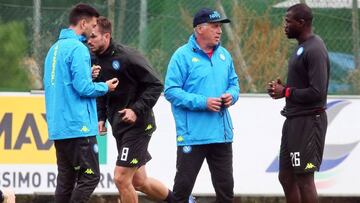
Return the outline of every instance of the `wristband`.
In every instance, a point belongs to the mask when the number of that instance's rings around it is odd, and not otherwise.
[[[288,98],[289,98],[291,94],[291,90],[290,87],[287,87],[285,90],[285,97]]]

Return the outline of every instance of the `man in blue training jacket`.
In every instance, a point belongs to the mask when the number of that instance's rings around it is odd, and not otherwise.
[[[173,191],[175,202],[180,203],[187,202],[188,198],[192,191],[196,178],[204,160],[206,158],[211,174],[212,181],[216,192],[217,202],[226,203],[233,203],[233,186],[232,151],[233,131],[232,122],[228,110],[238,99],[240,89],[237,76],[234,69],[232,57],[226,49],[219,44],[222,31],[221,27],[223,23],[229,23],[230,19],[224,18],[215,10],[205,8],[198,11],[193,20],[194,33],[190,37],[188,43],[177,49],[170,60],[165,81],[165,97],[172,105],[172,110],[176,125],[177,141],[177,169]]]
[[[46,115],[49,139],[54,141],[56,152],[58,170],[57,183],[55,194],[55,203],[61,203],[74,202],[78,203],[83,202],[87,202],[99,182],[100,176],[98,157],[98,151],[96,137],[98,133],[97,122],[96,97],[101,96],[109,91],[113,91],[117,86],[118,82],[116,78],[100,83],[94,83],[92,80],[92,72],[90,64],[90,57],[89,50],[83,43],[91,33],[96,24],[96,20],[99,15],[97,11],[91,6],[84,4],[78,4],[71,11],[69,17],[70,26],[66,29],[61,30],[60,35],[58,40],[49,50],[45,60],[44,71],[44,82],[46,109]],[[93,70],[95,76],[97,71]]]

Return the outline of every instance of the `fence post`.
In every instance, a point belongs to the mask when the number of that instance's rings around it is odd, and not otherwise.
[[[352,20],[353,38],[353,50],[355,66],[356,69],[360,69],[360,57],[359,38],[359,30],[358,11],[358,4],[357,0],[352,0]]]
[[[234,55],[239,59],[240,63],[240,69],[244,75],[244,76],[246,79],[252,93],[256,93],[257,91],[257,89],[253,82],[252,78],[248,71],[248,69],[239,44],[239,40],[236,39],[238,38],[234,36],[233,31],[229,24],[225,24],[223,25],[225,29],[230,41],[231,41],[235,44],[234,49]],[[224,9],[221,3],[221,0],[217,0],[216,2],[216,6],[222,15],[226,16]]]
[[[41,40],[40,31],[41,23],[40,25],[41,14],[40,10],[41,6],[41,0],[33,0],[34,9],[33,12],[33,34],[33,56],[36,62],[38,63],[38,61],[40,58],[39,53],[40,55],[40,47],[41,43],[40,38]]]
[[[108,14],[107,16],[110,21],[113,25],[114,27],[115,23],[115,0],[107,0],[107,14]],[[111,33],[114,35],[116,34],[116,30],[114,28],[113,31],[115,33]]]
[[[144,53],[146,50],[147,37],[146,35],[147,17],[147,0],[141,0],[140,5],[140,14],[139,31],[139,49]]]
[[[119,42],[122,42],[123,32],[125,29],[125,17],[126,7],[127,1],[125,0],[121,0],[120,2],[120,6],[117,12],[119,13],[118,16],[116,26],[114,30],[116,30],[115,37]]]

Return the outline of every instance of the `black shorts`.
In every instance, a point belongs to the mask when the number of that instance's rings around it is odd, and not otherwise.
[[[127,131],[127,132],[120,135],[115,136],[116,141],[117,145],[118,155],[116,164],[117,166],[128,167],[136,167],[138,168],[146,164],[152,158],[148,151],[148,145],[152,134],[137,134],[130,132],[132,131]]]
[[[295,173],[306,173],[310,172],[319,171],[322,160],[323,152],[324,150],[325,138],[327,127],[327,119],[326,112],[324,112],[314,115],[302,116],[287,118],[284,123],[282,133],[281,147],[280,154],[280,169],[285,169],[292,168]]]

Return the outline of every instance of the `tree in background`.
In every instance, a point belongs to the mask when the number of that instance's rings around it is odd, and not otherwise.
[[[28,75],[28,71],[23,67],[22,63],[26,52],[27,52],[28,42],[24,33],[24,24],[16,22],[1,23],[0,21],[0,51],[1,55],[0,66],[0,91],[27,91],[31,89],[30,85],[30,81]]]
[[[250,17],[257,15],[251,11],[247,10],[243,7],[235,5],[232,11],[233,15],[231,20],[236,23],[231,23],[233,34],[236,38],[236,43],[230,41],[226,44],[230,51],[234,50],[236,46],[240,46],[242,55],[242,57],[245,61],[247,72],[252,80],[253,84],[249,84],[240,66],[245,64],[238,59],[241,57],[233,56],[235,66],[240,79],[242,93],[251,92],[254,86],[256,93],[265,92],[265,85],[273,78],[280,78],[284,81],[287,68],[287,61],[289,46],[289,41],[283,32],[283,25],[273,25],[269,13],[265,12],[261,17],[254,18]]]

